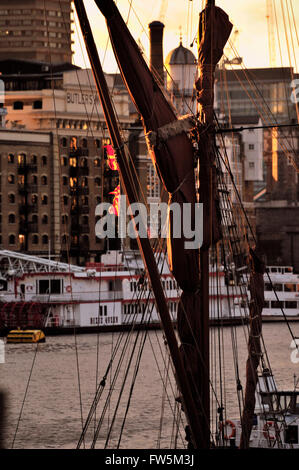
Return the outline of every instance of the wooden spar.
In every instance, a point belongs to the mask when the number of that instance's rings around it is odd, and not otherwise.
[[[198,411],[195,405],[186,373],[182,360],[165,298],[153,252],[148,238],[140,238],[138,235],[138,243],[147,271],[155,297],[157,307],[175,370],[177,382],[183,399],[183,404],[192,437],[192,441],[195,448],[200,448],[203,440],[202,431],[198,417]],[[111,102],[108,88],[101,65],[84,5],[82,0],[74,0],[75,6],[93,73],[99,98],[102,105],[105,118],[114,149],[116,151],[122,185],[125,191],[129,204],[138,202],[131,183],[127,157],[124,148],[124,144],[120,135],[116,118]],[[208,440],[210,435],[210,430],[208,434]]]
[[[204,413],[200,414],[201,437],[202,435],[201,448],[206,449],[210,448],[210,391],[209,368],[210,364],[209,353],[209,253],[210,241],[212,238],[212,217],[209,209],[211,196],[212,175],[209,155],[212,151],[211,132],[207,132],[207,146],[204,154],[200,160],[200,202],[203,202],[203,220],[207,227],[206,234],[206,238],[200,250],[200,281],[201,303],[200,330],[199,348],[201,372],[200,375],[200,400]],[[213,117],[207,113],[204,113],[205,124],[213,129]],[[206,0],[206,8],[215,8],[215,0]],[[211,102],[213,99],[213,94],[211,94]],[[213,101],[209,104],[213,106]]]

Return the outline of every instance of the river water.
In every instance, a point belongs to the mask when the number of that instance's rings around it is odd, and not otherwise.
[[[85,445],[89,447],[109,389],[113,389],[115,393],[107,406],[107,413],[103,421],[96,447],[103,447],[114,416],[114,411],[133,349],[138,353],[143,343],[144,333],[133,333],[128,341],[128,355],[120,356],[128,334],[113,333],[48,337],[46,343],[38,345],[5,345],[5,363],[0,364],[0,390],[5,393],[5,419],[2,425],[2,448],[75,448],[82,430],[82,421],[86,418],[95,393],[96,384],[104,375],[113,349],[121,337],[122,341],[116,357],[117,361],[123,357],[118,382],[112,383],[118,362],[114,363],[108,374],[106,384],[95,419],[92,423]],[[161,331],[151,331],[147,334],[136,380],[132,393],[131,402],[120,444],[122,448],[169,448],[174,425],[173,412],[175,402],[168,382],[166,395],[160,376],[165,377],[168,365]],[[265,324],[263,329],[264,339],[278,388],[283,389],[294,389],[294,374],[299,375],[299,364],[291,361],[291,337],[285,323]],[[226,327],[223,331],[223,345],[221,355],[224,359],[225,377],[224,397],[227,417],[238,417],[238,409],[235,394],[236,385],[232,351],[231,328]],[[123,393],[109,445],[113,447],[117,445],[119,432],[123,422],[133,376],[130,371]],[[243,326],[235,327],[240,378],[243,385],[246,359],[246,345]],[[215,389],[219,389],[219,372],[212,370]],[[295,335],[299,338],[299,323],[292,323],[291,327]],[[183,446],[184,431],[179,436],[177,443],[179,447]],[[212,328],[211,337],[216,340],[219,332]],[[211,347],[211,356],[217,356],[219,349]],[[133,372],[136,362],[135,355],[131,365]],[[163,395],[166,399],[164,409],[161,404]],[[28,385],[25,402],[24,395]]]

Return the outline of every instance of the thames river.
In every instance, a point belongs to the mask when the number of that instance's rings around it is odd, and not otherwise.
[[[113,448],[118,442],[119,431],[126,417],[125,424],[119,448],[169,448],[173,443],[174,427],[173,413],[176,393],[173,382],[168,381],[166,389],[162,384],[161,376],[165,380],[169,366],[161,331],[149,331],[144,342],[144,333],[133,333],[127,343],[127,354],[122,356],[127,334],[109,333],[48,337],[45,344],[5,345],[5,362],[0,364],[0,387],[5,397],[5,419],[2,425],[2,448],[75,448],[94,396],[96,387],[105,373],[112,352],[121,339],[115,362],[107,373],[106,385],[84,446],[89,447],[98,423],[110,389],[114,391],[113,398],[107,404],[107,410],[96,446],[100,448],[104,446],[111,424],[115,423],[108,446]],[[299,376],[299,363],[291,359],[291,335],[284,323],[264,324],[263,331],[264,339],[278,389],[293,389],[295,376]],[[235,395],[236,383],[232,347],[232,329],[227,327],[223,330],[223,346],[220,351],[223,363],[221,372],[225,378],[223,386],[227,418],[238,418],[237,401]],[[237,358],[241,383],[245,385],[246,344],[244,327],[239,326],[234,329],[237,346]],[[211,377],[216,390],[220,387],[219,370],[211,368]],[[291,327],[295,336],[299,337],[299,323],[292,323]],[[211,358],[218,356],[219,348],[211,345]],[[211,332],[212,341],[217,341],[219,331],[215,328]],[[180,433],[176,443],[179,447],[183,445],[184,436]],[[116,415],[114,411],[120,392],[122,396]],[[121,360],[118,381],[112,382]],[[140,364],[136,363],[136,357],[143,348]],[[131,371],[126,377],[126,371],[131,359]],[[126,414],[128,399],[131,405]],[[137,376],[135,381],[133,376],[134,368]],[[122,389],[125,378],[127,384]],[[130,359],[134,350],[136,354]],[[213,420],[216,414],[213,410]]]

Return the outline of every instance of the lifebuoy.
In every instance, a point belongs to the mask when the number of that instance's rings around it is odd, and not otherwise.
[[[69,285],[66,287],[66,291],[68,292],[72,292],[72,287],[73,286]]]
[[[236,425],[230,420],[226,420],[223,425],[223,422],[220,423],[220,432],[222,431],[224,427],[229,427],[231,428],[231,432],[230,435],[226,434],[224,434],[224,439],[227,440],[231,439],[231,438],[235,437],[236,433]]]
[[[33,286],[31,285],[27,285],[26,288],[27,291],[32,291],[33,290]]]
[[[263,434],[266,439],[274,440],[275,438],[275,433],[274,435],[270,434],[270,429],[273,428],[274,428],[274,432],[275,430],[274,422],[272,421],[266,421],[263,428]]]

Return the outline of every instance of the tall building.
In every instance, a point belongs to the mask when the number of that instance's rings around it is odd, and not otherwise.
[[[259,114],[265,123],[275,118],[279,123],[289,122],[296,117],[296,111],[295,107],[291,101],[291,94],[292,92],[291,83],[293,79],[299,78],[299,74],[295,74],[292,68],[283,68],[237,69],[234,70],[217,69],[216,74],[216,88],[215,107],[218,112],[227,116],[250,116]]]
[[[105,147],[109,140],[100,103],[99,103],[93,78],[90,70],[82,70],[69,64],[62,66],[36,62],[5,60],[0,63],[0,69],[5,87],[5,106],[7,110],[6,128],[0,134],[1,176],[1,193],[0,212],[5,225],[2,225],[2,248],[18,250],[45,256],[49,253],[57,258],[77,264],[83,264],[87,261],[100,261],[100,255],[106,250],[105,241],[96,237],[95,230],[97,219],[95,214],[96,206],[103,201],[113,203],[113,192],[118,184],[118,173],[109,169]],[[127,128],[132,120],[129,113],[129,96],[118,75],[106,75],[108,86],[113,92],[114,104],[122,126]]]
[[[44,1],[36,0],[1,0],[0,9],[0,60],[7,59],[16,59],[31,60],[43,62],[48,62],[53,64],[60,63],[72,63],[71,36],[72,31],[71,6],[71,0],[48,0]]]

